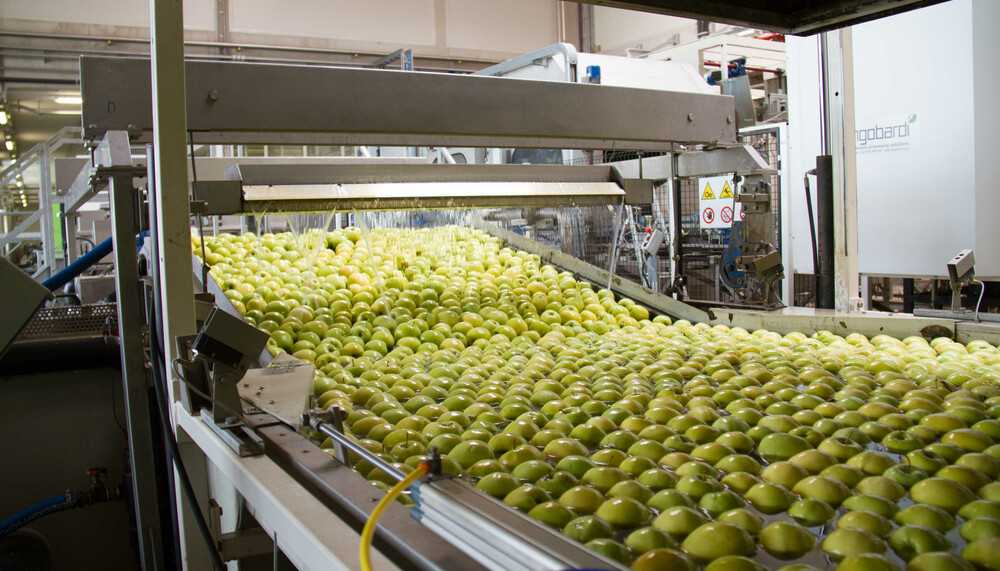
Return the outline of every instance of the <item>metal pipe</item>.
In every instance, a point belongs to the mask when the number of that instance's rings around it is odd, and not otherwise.
[[[392,465],[355,442],[329,424],[323,423],[318,426],[317,430],[329,437],[334,441],[356,454],[364,460],[369,462],[375,467],[396,481],[402,481],[406,476]]]
[[[783,73],[779,69],[775,69],[752,66],[744,66],[744,70],[753,71],[765,72],[777,74]],[[712,61],[706,61],[702,64],[707,67],[721,67],[721,63]],[[735,64],[730,63],[728,67],[733,68],[739,67]]]
[[[0,370],[3,376],[34,374],[84,369],[120,369],[119,341],[117,337],[102,335],[102,336],[15,341],[0,361]]]
[[[683,259],[683,247],[682,243],[683,237],[682,224],[681,183],[681,178],[674,178],[673,183],[671,204],[674,218],[676,222],[674,229],[674,250],[670,253],[675,262],[676,276],[681,278],[684,274]],[[676,153],[674,156],[674,171],[676,174],[677,159]],[[678,289],[676,299],[682,299],[681,291]],[[677,280],[675,276],[674,283],[670,284],[671,289],[677,285]]]
[[[113,251],[113,242],[110,237],[65,268],[44,282],[42,284],[52,292],[68,283],[83,272],[98,262],[107,255]]]
[[[184,42],[184,46],[214,48],[224,48],[244,50],[267,50],[336,55],[383,57],[384,53],[337,50],[321,48],[226,42],[200,41],[189,40]],[[133,38],[105,37],[82,35],[67,35],[12,31],[0,31],[0,37],[10,37],[61,40],[62,41],[86,41],[84,42],[150,44],[150,38]],[[461,58],[445,56],[423,55],[419,59],[446,61],[456,61],[476,63],[491,64],[496,62],[490,60],[473,58]]]
[[[822,155],[817,157],[816,167],[817,185],[817,208],[818,236],[817,245],[819,264],[817,275],[817,308],[833,309],[835,305],[835,261],[833,162],[831,155]]]

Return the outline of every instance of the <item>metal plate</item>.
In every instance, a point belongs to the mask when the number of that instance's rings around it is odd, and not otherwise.
[[[224,62],[191,62],[186,62],[187,123],[197,143],[241,142],[411,145],[669,150],[672,143],[736,143],[734,102],[728,96],[462,75],[358,69],[285,66]],[[82,121],[85,137],[92,138],[111,130],[141,131],[139,141],[147,140],[152,127],[150,62],[146,59],[81,58]]]
[[[281,420],[290,426],[299,427],[301,414],[307,410],[312,390],[314,366],[310,363],[295,358],[285,353],[279,353],[266,368],[249,369],[237,386],[240,397],[259,409]]]

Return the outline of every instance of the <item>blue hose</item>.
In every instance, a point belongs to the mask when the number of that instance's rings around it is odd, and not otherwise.
[[[67,492],[36,504],[13,515],[0,522],[0,540],[35,520],[49,514],[74,508],[75,506],[75,496],[72,492]]]
[[[43,285],[51,291],[55,291],[69,282],[110,253],[113,249],[113,244],[112,239],[110,237],[101,243],[71,264],[53,276],[43,282]]]

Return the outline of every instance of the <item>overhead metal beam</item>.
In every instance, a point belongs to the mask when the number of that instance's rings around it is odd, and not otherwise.
[[[814,0],[807,3],[800,0],[716,0],[709,2],[698,2],[690,0],[580,0],[586,3],[724,23],[798,35],[811,35],[820,32],[844,27],[939,3],[946,0]]]
[[[194,132],[195,142],[401,145],[667,150],[673,142],[724,144],[736,143],[735,108],[730,96],[449,74],[194,61],[186,63],[187,128]],[[81,58],[83,106],[82,117],[86,137],[96,137],[108,130],[129,130],[140,142],[148,138],[152,125],[148,61],[142,59]]]

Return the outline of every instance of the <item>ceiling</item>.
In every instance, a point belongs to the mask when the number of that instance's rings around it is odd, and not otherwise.
[[[751,27],[778,32],[799,35],[810,35],[824,31],[843,27],[939,3],[947,0],[579,0],[583,3],[629,9]]]

